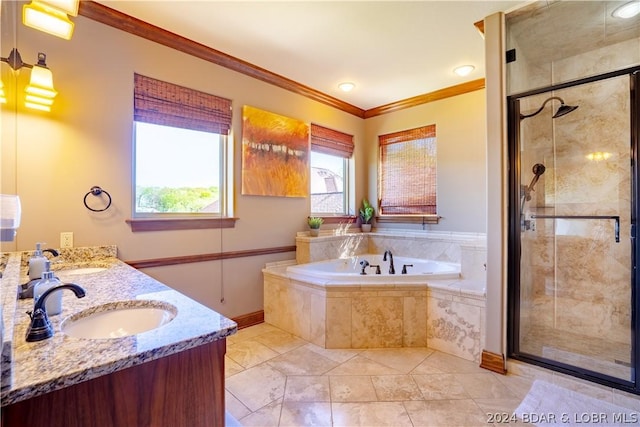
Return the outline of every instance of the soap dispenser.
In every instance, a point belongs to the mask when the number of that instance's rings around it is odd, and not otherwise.
[[[46,291],[51,288],[63,284],[54,276],[54,272],[50,271],[50,261],[45,258],[45,271],[42,273],[41,280],[37,281],[34,287],[34,307],[40,296]],[[62,310],[62,290],[56,290],[50,295],[48,297],[45,303],[45,307],[47,315],[53,315],[60,314]]]
[[[33,255],[29,260],[28,265],[28,271],[29,279],[32,280],[41,279],[42,275],[45,270],[45,263],[47,259],[43,254],[41,247],[42,243],[36,243],[36,249]]]

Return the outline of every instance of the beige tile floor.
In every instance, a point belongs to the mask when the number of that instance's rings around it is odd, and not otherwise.
[[[511,414],[529,390],[534,378],[517,375],[499,375],[478,367],[476,363],[426,348],[365,349],[361,350],[329,350],[316,346],[268,324],[263,324],[244,329],[228,338],[226,362],[226,406],[229,425],[256,426],[460,426],[487,426],[491,414],[500,413]]]
[[[325,350],[268,324],[263,323],[240,331],[227,339],[226,374],[226,396],[227,426],[260,426],[267,427],[290,426],[346,426],[350,427],[403,426],[485,426],[524,425],[512,418],[512,414],[537,378],[612,404],[640,412],[640,397],[624,392],[511,360],[508,375],[500,375],[478,367],[476,363],[427,348],[406,348],[351,350]]]

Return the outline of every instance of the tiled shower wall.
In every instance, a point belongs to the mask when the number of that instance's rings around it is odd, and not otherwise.
[[[630,337],[630,217],[630,166],[629,78],[626,76],[522,98],[519,111],[526,113],[534,111],[550,96],[561,96],[568,105],[580,105],[576,111],[554,120],[550,115],[557,110],[559,103],[553,100],[540,115],[520,121],[521,140],[520,159],[522,184],[528,184],[533,176],[531,169],[534,164],[542,163],[547,167],[525,208],[526,214],[561,215],[620,215],[620,243],[614,242],[614,220],[535,220],[535,230],[521,232],[521,330],[526,331],[530,324],[612,341],[628,345]],[[509,93],[513,94],[629,67],[640,63],[640,38],[635,38],[577,55],[547,62],[527,62],[527,52],[518,51],[518,60],[508,66]],[[589,161],[585,155],[598,151],[612,153],[606,161]],[[518,47],[518,27],[507,35],[511,47]],[[525,37],[536,38],[536,31],[547,31],[542,27],[531,27]]]

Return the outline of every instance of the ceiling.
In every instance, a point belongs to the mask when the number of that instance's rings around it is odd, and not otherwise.
[[[495,12],[511,10],[522,4],[521,0],[501,1],[289,1],[137,0],[97,1],[119,11],[275,73],[365,110],[485,77],[484,42],[474,23]],[[465,78],[453,73],[453,68],[466,64],[475,65],[475,70]],[[352,81],[357,87],[346,94],[338,88],[338,83]]]

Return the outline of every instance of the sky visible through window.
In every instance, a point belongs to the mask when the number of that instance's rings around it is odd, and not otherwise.
[[[343,178],[344,168],[344,159],[341,157],[326,154],[322,153],[313,152],[312,157],[312,166],[327,169],[335,173]]]
[[[216,134],[144,123],[136,121],[136,185],[146,187],[167,187],[171,188],[192,187],[219,187],[220,182],[219,175],[220,155],[219,138]]]

